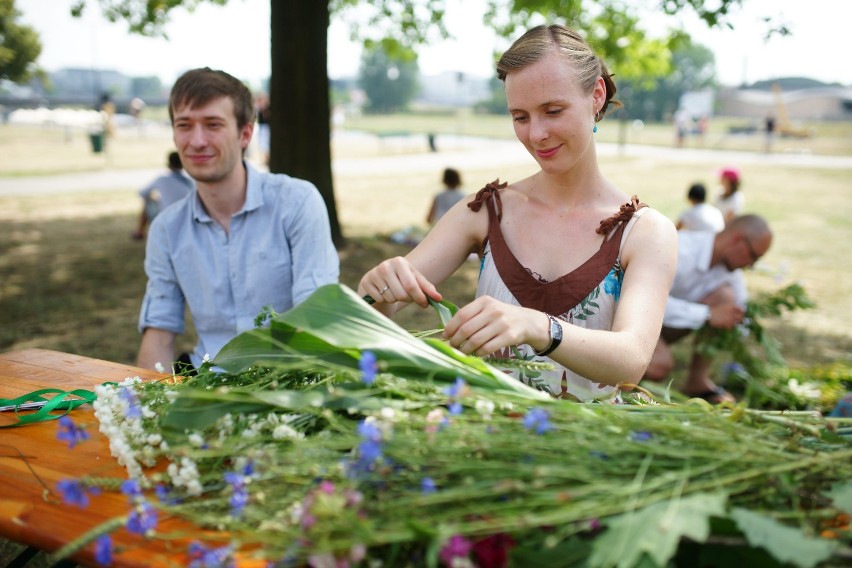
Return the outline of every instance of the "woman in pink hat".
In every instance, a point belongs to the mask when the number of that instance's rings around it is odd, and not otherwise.
[[[717,198],[715,204],[717,208],[721,211],[726,224],[730,223],[733,218],[741,214],[744,206],[744,199],[743,194],[739,191],[740,185],[740,175],[738,170],[734,168],[725,168],[720,172],[721,192]]]

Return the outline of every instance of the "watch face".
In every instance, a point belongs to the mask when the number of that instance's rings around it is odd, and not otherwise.
[[[558,341],[562,339],[562,327],[555,317],[551,317],[551,336],[554,341]]]

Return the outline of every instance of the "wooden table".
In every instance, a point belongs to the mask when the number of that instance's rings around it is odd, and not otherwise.
[[[126,472],[110,455],[107,439],[99,433],[97,421],[90,405],[83,405],[69,414],[77,425],[86,425],[91,438],[69,449],[66,443],[56,439],[58,428],[56,420],[0,430],[0,536],[45,551],[52,552],[108,519],[127,514],[129,509],[126,497],[118,493],[105,493],[91,497],[91,504],[85,509],[63,504],[54,487],[59,480],[87,475],[126,478]],[[29,349],[15,352],[0,353],[0,398],[12,398],[43,388],[58,388],[66,391],[79,388],[90,390],[103,382],[118,381],[137,375],[144,379],[159,378],[160,374],[130,366],[42,349]],[[170,551],[161,541],[141,539],[121,528],[112,534],[116,548],[113,566],[143,567],[187,564],[184,551]],[[91,544],[72,557],[79,564],[97,566]],[[16,422],[13,413],[0,411],[0,425]],[[173,521],[166,520],[165,524],[175,526]]]

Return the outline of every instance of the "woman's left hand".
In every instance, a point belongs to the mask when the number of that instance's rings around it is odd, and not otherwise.
[[[549,343],[549,320],[546,313],[505,303],[488,296],[482,296],[460,309],[446,325],[442,336],[454,347],[466,354],[485,356],[506,347],[525,343],[539,350],[544,349]]]

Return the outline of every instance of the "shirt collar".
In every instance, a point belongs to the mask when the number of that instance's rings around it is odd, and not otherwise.
[[[262,191],[263,179],[261,174],[249,163],[244,161],[243,163],[247,173],[247,182],[246,199],[242,209],[233,216],[238,216],[257,209],[262,206],[264,202]],[[208,223],[213,221],[204,207],[196,187],[191,204],[193,217],[197,222]]]

